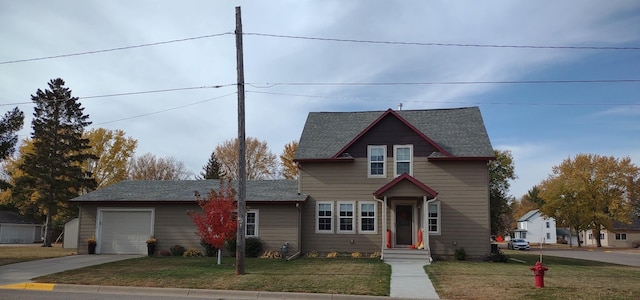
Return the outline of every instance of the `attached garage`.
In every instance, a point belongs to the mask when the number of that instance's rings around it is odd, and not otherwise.
[[[147,254],[146,240],[153,235],[154,208],[141,208],[137,209],[129,208],[103,208],[98,210],[97,231],[97,247],[96,252],[103,254]]]

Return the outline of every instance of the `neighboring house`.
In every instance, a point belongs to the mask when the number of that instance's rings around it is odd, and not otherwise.
[[[614,226],[612,232],[604,229],[600,231],[601,246],[606,247],[617,247],[622,248],[633,247],[634,243],[640,243],[640,217],[634,220],[631,224],[627,224],[616,221],[614,221]],[[586,246],[597,246],[597,241],[592,230],[581,231],[581,239]]]
[[[490,253],[489,181],[488,162],[494,158],[494,151],[489,140],[480,111],[477,107],[454,109],[320,113],[310,113],[301,136],[294,160],[299,166],[299,180],[260,180],[247,182],[247,236],[257,236],[263,241],[266,250],[279,250],[286,241],[291,255],[313,252],[379,253],[390,258],[394,250],[451,258],[457,249],[463,248],[469,258],[480,258]],[[211,188],[218,189],[218,181],[126,181],[71,199],[80,205],[79,253],[87,253],[87,238],[97,238],[97,253],[146,253],[145,240],[154,235],[158,241],[158,249],[167,249],[176,243],[188,248],[200,248],[198,234],[187,212],[200,210],[195,201],[195,192],[204,196]]]
[[[556,235],[558,243],[565,243],[572,246],[577,246],[578,244],[578,235],[572,230],[568,228],[556,228]]]
[[[71,200],[80,206],[79,225],[78,254],[88,254],[87,239],[94,236],[97,242],[96,253],[111,254],[145,254],[147,250],[145,241],[151,236],[157,237],[157,250],[167,250],[174,245],[202,250],[197,230],[188,213],[192,211],[202,213],[201,209],[196,202],[196,194],[205,199],[210,191],[219,189],[221,183],[217,180],[187,180],[183,181],[124,181],[80,196]],[[299,194],[297,181],[288,180],[261,180],[247,182],[247,199],[246,237],[258,236],[263,242],[265,250],[278,250],[286,241],[289,245],[290,254],[294,254],[300,251],[300,207],[308,196]]]
[[[24,244],[40,242],[42,241],[43,233],[43,225],[30,218],[25,217],[16,212],[10,211],[0,211],[0,243],[5,244]]]
[[[554,218],[544,216],[536,209],[528,212],[517,220],[517,229],[513,231],[514,235],[514,238],[519,238],[524,239],[531,243],[557,244],[557,238],[556,223]]]
[[[371,252],[391,253],[393,249],[424,248],[434,257],[452,257],[457,249],[463,248],[469,257],[478,258],[490,253],[489,181],[488,162],[495,157],[479,108],[469,108],[395,111],[343,112],[327,112],[309,113],[294,159],[299,165],[300,192],[310,196],[303,207],[302,252]],[[422,246],[419,240],[422,231]]]

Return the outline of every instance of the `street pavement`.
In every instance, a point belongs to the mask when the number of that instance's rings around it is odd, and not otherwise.
[[[544,263],[544,256],[552,256],[572,258],[587,260],[597,261],[630,266],[640,267],[640,249],[619,249],[603,248],[599,249],[580,247],[582,248],[566,249],[542,249],[543,261]],[[539,251],[539,249],[532,248],[531,251]]]

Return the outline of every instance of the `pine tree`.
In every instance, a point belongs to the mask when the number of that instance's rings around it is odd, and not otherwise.
[[[219,179],[224,176],[224,170],[222,170],[222,166],[216,155],[215,151],[213,151],[207,163],[203,168],[203,170],[200,174],[197,179]]]
[[[50,248],[53,219],[58,214],[69,216],[72,212],[68,200],[77,196],[81,193],[95,188],[96,184],[90,172],[83,171],[81,167],[87,160],[97,158],[89,153],[89,140],[81,137],[85,128],[92,123],[88,120],[89,116],[84,114],[77,97],[72,97],[70,89],[64,87],[65,82],[59,78],[51,80],[48,84],[49,88],[44,91],[38,89],[35,95],[30,96],[35,105],[32,126],[33,153],[26,153],[23,164],[18,167],[26,174],[17,180],[15,193],[20,193],[23,199],[35,200],[40,207],[41,212],[46,215],[45,224],[45,234],[43,246]]]
[[[3,160],[10,156],[15,150],[18,139],[17,132],[23,127],[24,121],[24,113],[16,107],[12,110],[6,113],[0,120],[0,160]],[[4,189],[10,187],[9,183],[3,180],[0,180],[0,189]]]

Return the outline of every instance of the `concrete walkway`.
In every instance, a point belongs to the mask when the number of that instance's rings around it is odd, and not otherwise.
[[[425,299],[440,299],[433,285],[423,269],[424,264],[416,263],[416,260],[385,260],[385,263],[389,264],[392,268],[390,289],[390,296],[400,298]]]
[[[73,255],[69,256],[39,260],[0,266],[0,285],[5,285],[28,282],[33,278],[55,273],[96,265],[122,260],[138,257],[142,255]]]

